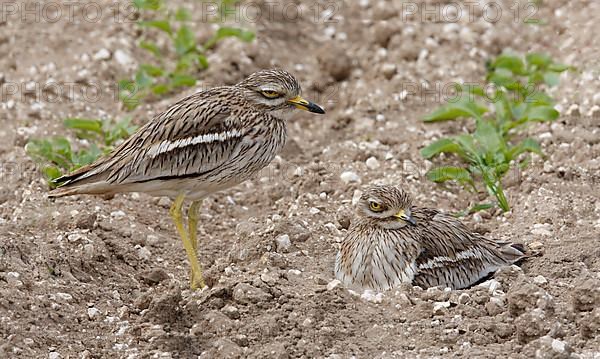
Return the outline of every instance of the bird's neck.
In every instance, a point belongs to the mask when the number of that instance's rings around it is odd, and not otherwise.
[[[282,121],[286,121],[290,119],[293,114],[293,109],[285,108],[281,109],[275,110],[269,112],[269,114],[277,119]]]

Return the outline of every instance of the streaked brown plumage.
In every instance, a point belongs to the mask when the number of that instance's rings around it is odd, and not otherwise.
[[[469,287],[501,267],[513,264],[526,256],[521,245],[492,240],[472,232],[457,219],[433,209],[414,207],[409,195],[399,188],[392,186],[375,186],[367,189],[362,195],[358,205],[358,219],[351,227],[336,258],[335,269],[336,277],[346,285],[377,290],[386,290],[404,283],[409,283],[425,288],[438,286],[456,289]]]
[[[210,194],[239,184],[267,165],[286,142],[286,121],[295,108],[317,113],[325,113],[320,107],[300,97],[301,89],[295,77],[283,70],[258,71],[234,86],[219,87],[193,94],[179,101],[151,120],[111,153],[93,163],[57,180],[62,186],[50,193],[50,198],[78,194],[112,194],[122,192],[143,192],[157,196],[168,196],[175,199],[171,212],[192,266],[192,288],[203,287],[204,283],[196,256],[196,229],[199,201]],[[188,232],[183,226],[181,209],[185,198],[193,201],[188,213]]]

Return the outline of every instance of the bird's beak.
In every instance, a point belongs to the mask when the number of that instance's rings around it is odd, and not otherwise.
[[[409,223],[414,226],[416,223],[415,219],[409,214],[406,213],[405,210],[401,210],[393,216],[397,218],[403,220]]]
[[[300,96],[291,99],[287,101],[288,103],[293,105],[297,108],[311,112],[320,114],[324,114],[325,112],[320,106],[312,102],[306,100]]]

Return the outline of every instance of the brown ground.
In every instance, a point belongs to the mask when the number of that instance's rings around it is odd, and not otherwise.
[[[402,2],[364,1],[289,5],[287,17],[282,14],[283,4],[261,14],[259,21],[244,24],[258,32],[254,44],[225,40],[210,58],[211,69],[199,75],[203,86],[235,82],[257,69],[280,66],[297,74],[307,96],[326,107],[327,115],[319,117],[302,113],[290,122],[290,144],[276,161],[254,180],[207,199],[202,209],[201,256],[212,288],[195,294],[187,290],[187,259],[167,214],[168,201],[135,194],[119,195],[110,200],[85,196],[47,201],[47,187],[22,148],[29,138],[65,133],[60,121],[67,116],[119,118],[127,114],[114,98],[114,83],[134,69],[115,52],[127,53],[135,63],[149,61],[147,55],[135,47],[139,27],[108,15],[114,5],[102,0],[103,19],[94,23],[82,21],[82,8],[76,6],[73,22],[65,15],[55,23],[10,17],[0,22],[0,80],[2,84],[0,146],[0,357],[51,358],[329,357],[427,357],[600,358],[600,183],[599,133],[600,53],[597,33],[600,20],[598,1],[544,1],[534,16],[545,21],[544,26],[515,23],[510,1],[500,2],[504,14],[495,24],[482,17],[481,7],[455,25],[420,16],[403,18]],[[484,74],[484,61],[508,48],[518,52],[543,51],[581,70],[562,76],[560,89],[554,93],[564,114],[555,124],[533,126],[529,135],[542,140],[548,159],[538,159],[507,190],[514,209],[503,216],[486,213],[465,218],[471,226],[494,237],[524,242],[544,254],[500,272],[488,286],[459,291],[422,290],[408,287],[384,293],[351,293],[339,286],[331,289],[333,258],[348,224],[352,198],[362,185],[376,182],[399,183],[415,195],[420,204],[455,211],[465,208],[474,196],[457,187],[440,188],[421,177],[428,165],[417,151],[440,135],[460,129],[460,124],[424,125],[419,118],[442,101],[424,92],[426,83],[435,94],[449,81],[480,81]],[[184,94],[178,93],[133,111],[138,125]],[[82,97],[79,91],[87,82],[103,89],[98,97]],[[29,90],[53,80],[63,84],[59,92]],[[354,171],[362,183],[342,183],[340,173]],[[113,54],[109,59],[94,58],[101,48]],[[292,243],[287,249],[276,244],[286,234]],[[444,2],[426,2],[439,15]],[[379,168],[365,166],[369,156],[377,159]],[[74,95],[66,94],[67,84],[76,82]],[[19,85],[15,95],[5,89],[13,84]],[[333,17],[322,10],[334,3]],[[206,37],[207,26],[198,29],[198,36]],[[259,0],[247,12],[266,5]],[[528,15],[522,3],[520,17]]]

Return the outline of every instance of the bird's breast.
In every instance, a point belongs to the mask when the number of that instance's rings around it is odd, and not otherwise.
[[[348,285],[355,285],[365,288],[380,290],[385,290],[399,285],[403,283],[411,283],[417,270],[415,262],[419,252],[419,247],[417,242],[402,230],[387,230],[378,226],[372,226],[367,228],[355,228],[348,236],[342,245],[336,264],[336,273],[339,279]]]

